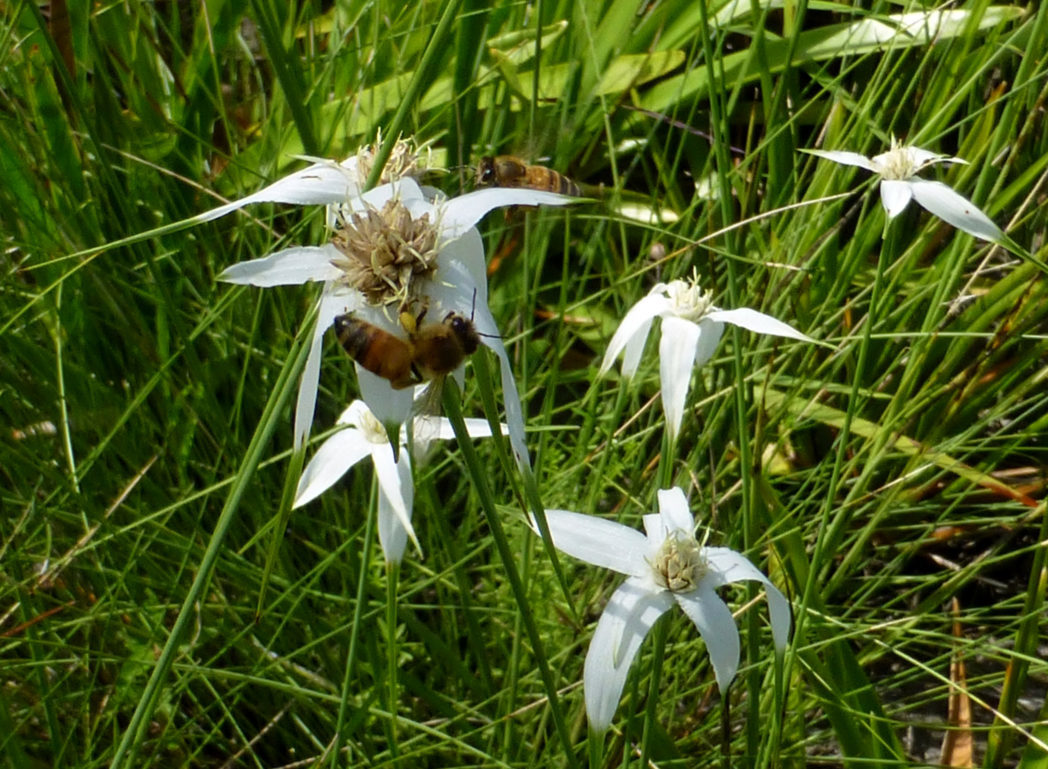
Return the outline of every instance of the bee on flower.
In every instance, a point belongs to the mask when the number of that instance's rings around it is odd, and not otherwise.
[[[227,282],[266,287],[317,282],[324,284],[308,357],[301,379],[295,415],[295,446],[301,445],[310,432],[319,380],[323,334],[337,319],[348,317],[410,342],[411,331],[403,326],[403,315],[440,321],[452,316],[469,319],[481,344],[492,350],[499,359],[510,441],[519,463],[529,462],[523,436],[523,414],[506,352],[487,302],[484,249],[475,225],[487,213],[498,206],[559,205],[571,202],[569,197],[528,189],[490,188],[451,198],[421,187],[410,174],[362,193],[367,157],[338,165],[338,174],[353,178],[340,186],[331,183],[331,169],[321,163],[315,180],[312,173],[298,173],[290,184],[298,198],[327,203],[335,229],[333,240],[320,246],[297,246],[227,268],[219,277]],[[412,412],[412,393],[358,364],[357,370],[362,396],[375,416],[386,426],[401,425]],[[413,167],[405,157],[399,164],[405,174]]]

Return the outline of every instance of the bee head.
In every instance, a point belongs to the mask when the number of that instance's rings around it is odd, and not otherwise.
[[[458,340],[462,346],[463,351],[468,355],[473,354],[477,349],[480,343],[480,336],[471,320],[451,311],[446,317],[444,321]]]
[[[477,174],[476,179],[478,184],[483,185],[492,185],[495,181],[495,159],[491,156],[486,156],[481,158],[477,168]]]
[[[351,313],[345,313],[335,317],[333,323],[334,329],[337,335],[342,333],[352,322],[353,318]]]

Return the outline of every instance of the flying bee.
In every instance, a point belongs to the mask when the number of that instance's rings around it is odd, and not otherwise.
[[[554,170],[544,166],[528,164],[518,157],[507,155],[482,157],[477,167],[476,182],[478,186],[493,186],[515,188],[527,188],[558,193],[577,197],[581,196],[580,188],[574,181]]]
[[[400,322],[408,336],[402,338],[376,325],[360,319],[349,313],[337,316],[334,321],[336,335],[346,352],[365,369],[378,376],[387,379],[395,389],[401,389],[451,373],[470,355],[474,353],[480,344],[480,337],[471,320],[450,311],[441,322],[423,323],[424,311],[416,317],[407,311],[400,314]]]

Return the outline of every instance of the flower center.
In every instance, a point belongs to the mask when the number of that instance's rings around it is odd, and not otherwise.
[[[909,146],[903,146],[893,136],[890,150],[873,158],[879,168],[882,178],[890,180],[906,180],[917,174],[923,166],[918,162],[916,155]]]
[[[675,280],[669,283],[666,288],[667,295],[671,303],[672,310],[677,316],[690,321],[697,322],[708,313],[712,305],[712,292],[704,292],[699,285],[697,275],[691,281]]]
[[[374,444],[384,444],[389,442],[387,431],[380,421],[368,409],[362,409],[358,419],[357,426],[359,430],[368,441]]]
[[[342,226],[332,242],[341,255],[333,264],[344,272],[344,281],[351,287],[359,290],[371,305],[385,305],[397,302],[403,306],[409,302],[412,280],[432,276],[437,267],[437,229],[430,221],[428,213],[415,220],[399,200],[391,199],[380,210],[371,208],[361,213],[354,213],[342,221]]]
[[[674,592],[686,592],[694,589],[707,571],[707,563],[701,552],[701,548],[694,538],[675,533],[666,538],[655,557],[652,565],[656,584]]]

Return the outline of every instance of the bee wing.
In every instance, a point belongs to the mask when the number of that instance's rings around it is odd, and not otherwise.
[[[418,397],[415,405],[421,409],[430,409],[416,414],[412,421],[412,446],[411,453],[415,461],[421,466],[432,457],[433,450],[438,440],[451,440],[456,437],[450,421],[444,417],[439,415],[441,398],[446,377],[441,377],[424,386],[417,387]],[[490,422],[484,418],[464,418],[467,434],[472,438],[490,437],[492,433]],[[509,435],[508,425],[501,422],[500,429],[501,435]],[[452,375],[461,380],[463,371],[460,369]],[[435,410],[430,407],[436,405]]]
[[[448,440],[455,437],[449,422],[442,415],[442,400],[444,384],[448,376],[453,376],[461,392],[465,381],[464,363],[448,375],[436,377],[428,382],[414,388],[413,416],[409,437],[412,454],[419,464],[423,464],[431,457],[433,445],[439,440]]]
[[[427,464],[436,443],[442,436],[442,422],[446,421],[440,417],[444,377],[438,377],[414,388],[413,417],[409,422],[410,426],[408,437],[410,452],[420,466]]]

